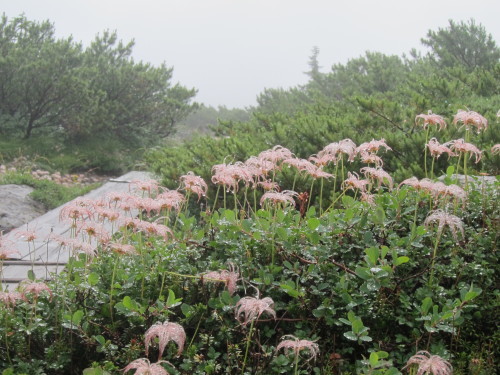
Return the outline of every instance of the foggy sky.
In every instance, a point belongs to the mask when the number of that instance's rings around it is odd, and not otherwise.
[[[4,12],[9,19],[24,13],[29,20],[49,20],[54,24],[58,38],[73,35],[74,40],[87,45],[96,35],[106,30],[117,31],[119,38],[126,42],[135,39],[133,59],[158,65],[163,62],[174,69],[174,81],[199,90],[195,100],[212,106],[243,107],[255,105],[257,95],[266,88],[286,88],[305,83],[308,59],[314,46],[320,47],[319,62],[323,72],[329,71],[334,63],[344,63],[369,51],[400,55],[414,48],[425,51],[419,40],[431,29],[446,28],[449,19],[465,22],[471,18],[483,25],[499,44],[500,33],[500,0],[351,0],[347,1],[325,0],[63,0],[0,0],[0,13]]]

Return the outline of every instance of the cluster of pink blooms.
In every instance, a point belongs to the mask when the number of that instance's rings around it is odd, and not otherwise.
[[[415,177],[413,177],[400,182],[399,187],[406,185],[410,186],[419,191],[423,191],[428,193],[436,199],[449,197],[453,200],[462,202],[464,205],[468,197],[467,193],[464,189],[459,186],[455,184],[446,185],[442,182],[439,181],[435,182],[431,180],[426,178],[419,180]]]
[[[42,282],[37,282],[29,280],[26,280],[21,283],[19,287],[19,291],[0,291],[0,301],[7,307],[13,308],[19,300],[29,301],[31,296],[34,302],[36,302],[41,294],[45,292],[50,296],[50,299],[52,299],[53,295],[51,290],[48,285]]]

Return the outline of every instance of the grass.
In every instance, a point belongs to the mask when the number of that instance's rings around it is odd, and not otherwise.
[[[12,184],[19,185],[27,185],[33,187],[34,191],[29,195],[35,200],[43,204],[46,209],[49,210],[57,207],[77,197],[85,194],[99,186],[99,184],[93,184],[85,186],[78,185],[67,187],[48,180],[42,180],[36,179],[29,174],[21,172],[8,172],[0,176],[0,185]]]

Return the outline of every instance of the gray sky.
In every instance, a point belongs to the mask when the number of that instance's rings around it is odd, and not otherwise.
[[[119,38],[126,42],[135,39],[133,58],[157,65],[163,62],[174,68],[174,81],[198,89],[197,101],[213,106],[244,107],[256,104],[256,96],[266,88],[285,88],[305,83],[308,59],[314,45],[320,48],[319,60],[323,72],[329,71],[334,63],[344,63],[369,51],[400,55],[414,48],[424,50],[419,41],[428,31],[446,27],[449,19],[465,21],[471,18],[482,24],[498,43],[500,35],[500,0],[351,0],[347,1],[329,0],[81,0],[0,0],[0,10],[10,18],[24,13],[28,19],[40,21],[48,19],[54,23],[57,35],[61,37],[72,35],[76,41],[81,41],[86,45],[99,33],[107,29],[117,31]]]

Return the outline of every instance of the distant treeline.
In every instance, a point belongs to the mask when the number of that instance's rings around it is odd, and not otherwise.
[[[350,60],[345,64],[336,64],[327,72],[320,72],[318,60],[319,49],[314,48],[309,61],[308,84],[288,89],[268,89],[259,95],[258,104],[252,111],[252,119],[243,122],[223,121],[212,128],[215,138],[199,137],[174,147],[156,149],[149,153],[148,161],[155,171],[163,175],[166,183],[175,186],[179,175],[190,171],[209,179],[211,166],[223,162],[243,161],[275,145],[287,147],[299,157],[308,157],[330,143],[349,138],[358,144],[383,137],[393,150],[384,155],[384,168],[398,180],[412,176],[423,177],[425,131],[414,123],[416,115],[430,111],[445,117],[449,125],[443,132],[432,130],[429,136],[444,141],[463,137],[463,130],[451,125],[453,116],[459,109],[476,111],[488,119],[490,128],[479,136],[474,136],[469,140],[484,150],[500,142],[497,113],[500,108],[500,50],[496,42],[483,26],[470,20],[466,22],[449,21],[447,27],[428,32],[421,42],[427,50],[423,53],[413,49],[408,55],[398,56],[372,52]],[[489,152],[485,152],[480,163],[471,165],[473,172],[498,173],[498,162]],[[436,163],[436,171],[442,172],[446,161],[444,156]]]

